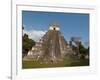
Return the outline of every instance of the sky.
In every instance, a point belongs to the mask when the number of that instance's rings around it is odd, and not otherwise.
[[[83,42],[89,42],[89,14],[77,13],[69,13],[53,12],[42,12],[36,11],[38,12],[34,11],[22,11],[22,24],[24,28],[24,33],[26,33],[30,36],[29,37],[36,41],[38,41],[40,38],[41,37],[45,34],[46,30],[47,32],[50,26],[53,22],[57,22],[60,28],[60,30],[67,42],[68,41],[69,41],[71,37],[80,37]]]

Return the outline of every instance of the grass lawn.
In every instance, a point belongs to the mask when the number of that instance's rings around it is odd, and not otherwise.
[[[76,66],[89,66],[89,59],[73,59],[69,60],[65,60],[61,62],[57,63],[42,63],[42,65],[40,61],[22,61],[22,67],[23,69],[34,68],[43,68],[56,67],[67,67],[71,66],[69,67]]]

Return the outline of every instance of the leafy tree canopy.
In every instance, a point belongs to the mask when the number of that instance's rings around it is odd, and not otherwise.
[[[33,46],[35,45],[35,41],[29,38],[27,34],[24,34],[23,38],[22,36],[22,44],[23,54],[27,54],[28,52],[32,47]]]

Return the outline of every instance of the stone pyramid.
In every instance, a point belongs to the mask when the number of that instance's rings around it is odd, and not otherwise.
[[[68,44],[66,40],[65,40],[63,35],[61,34],[59,26],[55,21],[54,23],[50,25],[49,29],[41,39],[40,42],[36,43],[36,45],[31,48],[33,49],[28,52],[29,59],[30,57],[36,59],[36,60],[40,59],[44,61],[52,61],[52,62],[64,60],[62,59],[67,58],[71,58],[72,57],[74,52],[73,52],[71,48]]]

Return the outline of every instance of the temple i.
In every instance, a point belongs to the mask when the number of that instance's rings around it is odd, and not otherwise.
[[[60,30],[60,29],[59,25],[55,22],[51,24],[48,30],[45,34],[45,35],[42,36],[39,42],[36,42],[35,47],[34,45],[30,51],[29,49],[27,56],[23,58],[29,60],[33,59],[36,60],[41,60],[43,62],[54,62],[54,63],[56,62],[63,61],[64,58],[69,58],[67,59],[73,58],[75,57],[74,52],[69,44],[68,44]]]

